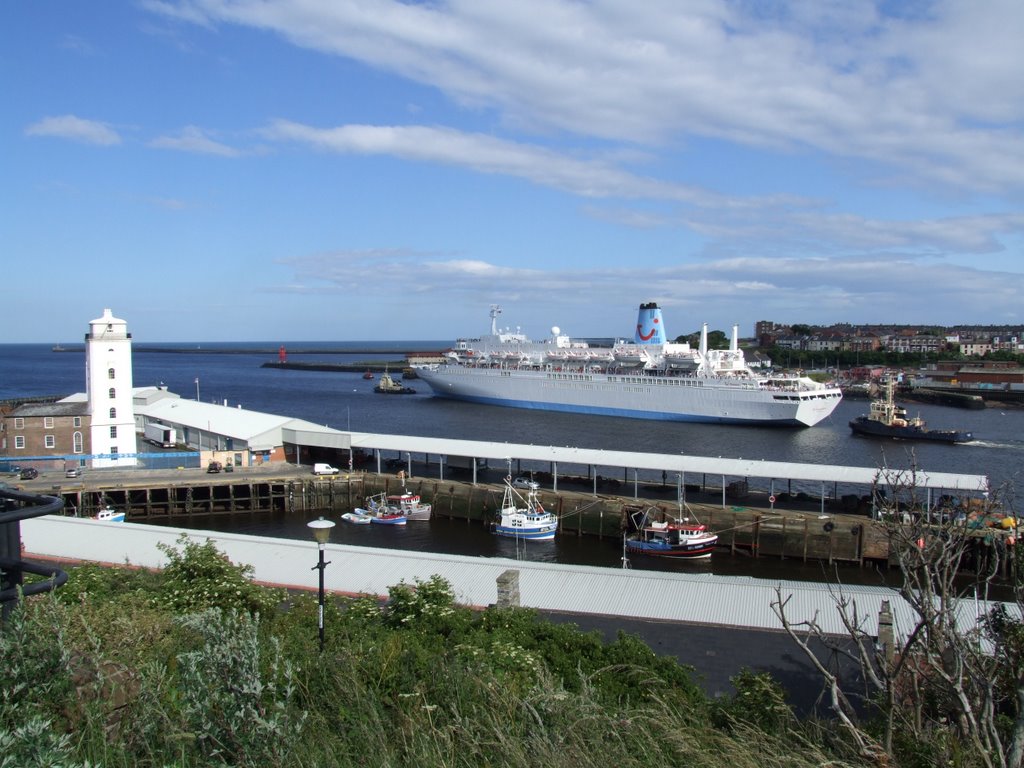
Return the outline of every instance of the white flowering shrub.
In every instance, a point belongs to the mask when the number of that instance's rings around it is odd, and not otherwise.
[[[456,614],[454,592],[450,584],[437,574],[424,581],[416,578],[414,586],[403,582],[390,588],[386,617],[389,624],[393,626],[403,626],[420,625],[427,622],[435,624],[441,623]]]
[[[157,545],[169,561],[162,573],[163,578],[153,600],[156,605],[177,613],[190,613],[202,611],[208,608],[217,608],[271,616],[284,597],[283,591],[260,586],[251,580],[253,569],[251,565],[236,565],[209,540],[201,543],[189,539],[187,535],[183,534],[177,541],[178,547],[162,544]]]

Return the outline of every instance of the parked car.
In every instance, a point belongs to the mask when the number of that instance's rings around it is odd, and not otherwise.
[[[325,463],[314,463],[313,475],[335,475],[339,473],[339,469],[332,466],[332,465]]]
[[[20,479],[25,480],[30,480],[34,479],[38,477],[39,473],[37,469],[33,467],[26,467],[20,470]]]
[[[65,478],[77,478],[81,476],[82,472],[81,468],[77,466],[73,466],[65,469]]]
[[[222,471],[223,465],[218,461],[209,461],[207,468],[207,473],[218,473]]]
[[[541,487],[539,483],[529,478],[520,476],[513,479],[512,484],[514,487],[527,489],[530,490],[537,490]]]

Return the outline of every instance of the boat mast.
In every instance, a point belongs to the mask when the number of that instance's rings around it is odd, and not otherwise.
[[[491,329],[490,334],[495,337],[498,333],[496,323],[497,317],[502,312],[500,305],[491,305],[489,314],[491,321]]]

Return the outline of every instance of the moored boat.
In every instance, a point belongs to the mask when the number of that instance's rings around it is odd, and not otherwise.
[[[868,414],[857,417],[849,422],[850,429],[856,434],[872,437],[952,443],[963,443],[973,440],[973,434],[968,431],[940,429],[929,429],[922,418],[908,416],[906,408],[895,402],[895,381],[891,378],[883,382],[883,397],[871,401]]]
[[[355,524],[369,524],[372,522],[372,518],[367,514],[363,513],[357,510],[357,511],[343,513],[340,518],[347,522]]]
[[[383,493],[367,497],[367,508],[358,507],[354,509],[355,514],[369,517],[372,524],[405,525],[408,521],[404,513],[388,505]]]
[[[505,478],[505,485],[502,503],[494,529],[496,535],[518,539],[541,540],[552,540],[556,533],[558,525],[557,517],[544,509],[540,501],[538,491],[534,489],[528,490],[525,497],[512,486],[509,478]]]
[[[495,405],[656,420],[787,426],[812,426],[831,414],[843,397],[839,389],[801,376],[756,374],[746,363],[735,325],[729,350],[709,350],[705,324],[698,349],[666,339],[660,307],[651,303],[640,305],[634,341],[607,347],[591,347],[585,342],[575,341],[555,327],[549,340],[534,342],[518,330],[498,330],[496,321],[501,307],[491,306],[491,334],[458,340],[444,362],[418,366],[418,376],[430,386],[435,396]]]
[[[92,519],[100,521],[113,522],[123,522],[125,519],[125,512],[116,510],[109,506],[107,506],[96,514],[92,516]]]
[[[386,504],[392,512],[396,512],[403,515],[410,521],[425,521],[430,519],[432,508],[430,504],[422,502],[419,495],[412,493],[404,488],[402,493],[389,495],[386,498]]]
[[[680,520],[652,521],[645,512],[637,531],[625,539],[626,550],[630,553],[681,560],[710,558],[719,536],[708,531],[704,525],[686,518]]]

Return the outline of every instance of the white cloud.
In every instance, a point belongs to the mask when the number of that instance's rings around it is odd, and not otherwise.
[[[873,3],[765,5],[708,0],[691,4],[654,0],[640,4],[610,0],[586,4],[548,0],[449,0],[425,5],[389,2],[293,0],[269,4],[255,0],[186,0],[156,4],[166,14],[208,25],[239,24],[276,32],[299,46],[350,58],[438,89],[463,106],[496,110],[509,126],[651,145],[677,142],[688,136],[702,136],[755,146],[821,150],[842,157],[871,159],[913,173],[917,178],[980,189],[1019,188],[1024,182],[1024,87],[1020,33],[1024,25],[1024,4],[1011,0],[979,4],[933,2],[914,15],[895,5],[900,16],[887,16]]]
[[[468,133],[444,127],[349,125],[326,129],[317,128],[279,119],[261,132],[269,140],[304,143],[322,150],[338,153],[388,155],[412,160],[460,166],[482,173],[507,175],[526,179],[532,182],[586,197],[658,198],[686,202],[709,201],[713,196],[696,189],[633,175],[599,159],[577,159],[536,145],[514,142],[483,134]]]
[[[626,335],[630,327],[610,324],[612,318],[628,317],[635,303],[655,300],[666,308],[670,334],[691,333],[704,321],[721,330],[739,322],[743,333],[751,334],[754,321],[767,318],[787,322],[829,323],[870,318],[877,322],[941,323],[949,305],[956,304],[958,322],[990,322],[993,317],[1024,320],[1018,298],[1024,290],[1024,275],[975,266],[965,267],[893,252],[839,258],[783,257],[709,257],[698,265],[686,263],[654,269],[596,267],[586,270],[551,267],[547,269],[510,268],[483,260],[455,258],[400,249],[380,249],[324,253],[285,260],[296,274],[286,289],[271,287],[269,291],[316,294],[402,296],[404,315],[451,306],[481,306],[481,318],[488,303],[506,303],[510,320],[533,318],[542,323],[557,322],[577,335]],[[546,331],[542,327],[529,330],[535,335]],[[879,317],[889,309],[893,317]]]
[[[26,127],[25,134],[29,136],[44,136],[62,138],[85,143],[106,146],[121,144],[121,138],[117,132],[104,123],[85,119],[72,115],[61,115],[63,116],[47,117]]]
[[[170,149],[192,153],[215,155],[225,157],[238,157],[239,151],[210,137],[206,131],[194,126],[187,126],[176,136],[165,136],[156,138],[150,142],[150,146],[163,149]]]

